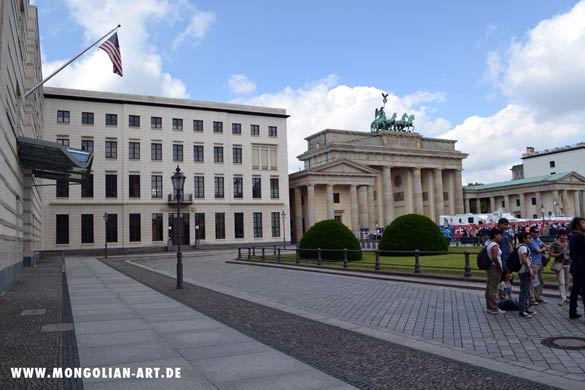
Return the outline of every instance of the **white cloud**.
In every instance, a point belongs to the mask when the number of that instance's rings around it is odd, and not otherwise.
[[[528,32],[524,41],[512,43],[506,55],[507,67],[499,83],[503,93],[511,99],[513,103],[522,104],[532,107],[542,115],[549,116],[585,110],[585,61],[585,23],[585,1],[581,1],[568,12],[542,21],[534,28]],[[495,75],[499,65],[494,62],[489,68],[488,75]],[[491,54],[488,58],[488,64],[494,60]]]
[[[216,17],[214,12],[205,12],[194,10],[188,25],[182,32],[177,35],[172,44],[173,49],[177,48],[180,45],[187,39],[192,39],[192,44],[196,44],[205,37],[209,29],[216,21]]]
[[[255,91],[257,87],[255,83],[249,79],[246,75],[240,74],[233,74],[228,81],[228,85],[235,94],[247,94]]]
[[[306,136],[327,128],[341,129],[370,132],[370,124],[374,117],[374,110],[382,104],[382,90],[374,87],[337,85],[338,81],[336,75],[330,75],[325,78],[297,89],[287,87],[278,92],[270,94],[264,94],[247,99],[237,99],[238,103],[285,108],[290,116],[287,122],[289,172],[295,172],[303,167],[302,163],[295,157],[306,151]],[[445,97],[441,94],[422,92],[417,92],[402,98],[390,93],[386,107],[386,112],[410,113],[416,116],[415,124],[417,129],[428,136],[428,129],[438,132],[444,132],[452,126],[444,119],[433,120],[428,114],[433,109],[419,104],[440,102]]]
[[[177,17],[177,10],[166,0],[110,0],[95,2],[80,0],[64,0],[72,17],[84,30],[85,41],[79,46],[83,47],[94,41],[118,23],[123,24],[118,33],[124,71],[123,79],[113,73],[111,63],[106,53],[96,48],[91,50],[52,79],[47,85],[68,88],[123,92],[141,94],[183,98],[189,97],[184,82],[163,71],[163,61],[158,49],[148,41],[147,23],[154,21],[173,22]],[[66,60],[55,60],[51,62],[43,62],[43,74],[48,75]]]

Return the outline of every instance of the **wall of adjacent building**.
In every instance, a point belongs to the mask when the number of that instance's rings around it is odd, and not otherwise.
[[[524,177],[527,178],[540,176],[549,174],[570,172],[573,171],[585,176],[585,144],[580,147],[554,148],[559,150],[553,153],[548,153],[545,151],[536,152],[532,154],[527,158],[528,155],[524,154],[523,163]],[[551,161],[555,165],[551,168]]]

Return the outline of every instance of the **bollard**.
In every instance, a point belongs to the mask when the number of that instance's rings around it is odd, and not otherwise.
[[[261,260],[264,261],[265,261],[265,249],[263,246],[262,251],[262,255]]]
[[[273,248],[273,255],[276,255],[277,253],[276,249],[276,245],[274,245]]]
[[[322,262],[321,253],[321,248],[317,248],[317,265],[320,266],[321,266]]]
[[[248,247],[248,260],[251,261],[252,259],[251,249],[252,248]]]
[[[380,271],[380,257],[379,252],[376,248],[375,253],[375,271]]]
[[[414,273],[416,274],[420,274],[421,272],[420,264],[419,253],[420,252],[417,248],[414,252],[415,252],[415,268]]]
[[[472,272],[470,264],[470,258],[469,260],[470,253],[469,251],[465,251],[464,253],[465,257],[465,261],[464,276],[469,278],[472,277]]]
[[[344,248],[344,253],[343,264],[343,268],[348,268],[348,252],[347,248]]]
[[[280,263],[281,263],[281,250],[282,249],[278,248],[277,262]]]
[[[238,247],[238,260],[241,260],[242,256],[241,255],[241,249],[242,248]]]
[[[300,251],[297,247],[297,249],[295,249],[296,256],[295,260],[295,264],[300,264]]]

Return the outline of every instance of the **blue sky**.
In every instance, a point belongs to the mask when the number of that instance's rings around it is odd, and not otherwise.
[[[416,131],[429,137],[458,139],[457,148],[471,155],[464,162],[463,183],[504,181],[511,178],[510,165],[518,163],[526,145],[539,149],[581,142],[585,108],[585,3],[572,0],[461,1],[293,1],[209,1],[119,0],[115,1],[51,0],[38,2],[44,75],[118,23],[124,25],[119,32],[125,75],[122,79],[112,73],[106,54],[93,49],[47,85],[56,86],[273,106],[286,108],[289,113],[289,171],[296,171],[302,166],[295,157],[306,149],[303,137],[328,127],[368,131],[374,110],[381,102],[380,91],[391,93],[386,111],[415,113]]]

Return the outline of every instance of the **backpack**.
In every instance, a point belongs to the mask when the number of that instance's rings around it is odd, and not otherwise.
[[[477,267],[481,270],[487,270],[492,264],[492,260],[489,258],[487,250],[487,246],[484,246],[477,255]]]
[[[507,260],[507,269],[512,272],[517,272],[521,270],[522,264],[518,251],[517,247],[513,252],[511,252]]]

